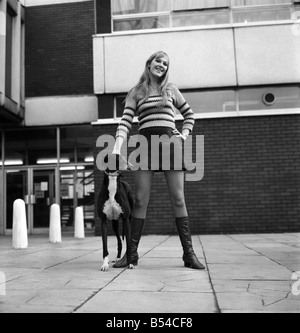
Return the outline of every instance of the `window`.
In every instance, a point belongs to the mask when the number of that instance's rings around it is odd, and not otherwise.
[[[243,23],[264,21],[266,22],[270,21],[283,20],[287,20],[291,19],[293,11],[293,0],[237,0],[233,0],[233,23]]]
[[[1,16],[0,20],[5,18],[5,23],[1,22],[2,30],[5,26],[5,32],[6,38],[2,40],[5,44],[5,49],[1,55],[5,64],[5,79],[4,83],[5,91],[5,96],[10,101],[6,101],[5,105],[10,112],[18,113],[23,118],[23,110],[20,110],[19,106],[24,106],[25,102],[24,89],[24,46],[24,33],[25,29],[24,24],[24,11],[22,6],[17,6],[17,1],[10,1],[7,5],[6,13]],[[12,6],[9,5],[10,2]]]
[[[20,62],[21,62],[20,85],[21,89],[20,90],[20,102],[22,106],[25,106],[25,66],[22,64],[25,64],[25,24],[22,20],[21,25],[21,58]]]
[[[196,113],[204,113],[227,112],[237,111],[236,104],[236,94],[234,90],[220,90],[218,91],[205,91],[199,92],[183,93],[183,95],[188,102],[192,110]]]
[[[93,139],[92,130],[91,126],[87,125],[83,125],[81,126],[71,126],[65,127],[60,129],[60,142],[61,150],[60,152],[61,158],[66,158],[72,163],[84,163],[89,159],[87,158],[92,158],[93,154]]]
[[[117,96],[115,100],[116,100],[116,117],[119,118],[117,117],[122,117],[125,104],[126,95],[120,95],[122,96]]]
[[[154,0],[112,0],[112,11],[114,20],[114,31],[138,30],[145,29],[166,28],[170,26],[170,1]]]
[[[6,23],[6,53],[5,57],[6,61],[5,84],[5,94],[8,98],[12,99],[12,73],[13,67],[12,69],[13,57],[13,34],[15,14],[12,9],[8,6],[7,8]]]
[[[291,86],[292,87],[278,87],[255,88],[242,89],[238,92],[239,108],[240,111],[271,110],[282,109],[289,109],[300,108],[300,88]]]
[[[294,109],[300,110],[300,86],[265,86],[267,87],[237,88],[218,90],[207,90],[191,91],[187,92],[181,91],[194,113],[206,115],[220,113],[233,113],[238,115],[238,112],[249,111],[269,111],[282,110],[287,111]],[[122,116],[124,108],[124,96],[116,96],[115,101],[117,113],[115,113],[118,118]],[[175,114],[179,114],[178,110]]]
[[[290,20],[294,11],[294,5],[299,1],[287,0],[149,0],[112,0],[113,31],[122,31],[152,29],[194,26],[203,26],[220,24],[241,23],[281,20]]]
[[[200,1],[192,0],[187,1],[183,0],[173,0],[172,17],[172,26],[175,27],[193,26],[206,25],[222,24],[226,24],[230,23],[229,6],[230,8],[230,0],[214,0],[210,1],[204,0]]]
[[[57,160],[57,143],[56,128],[46,128],[44,129],[25,130],[7,131],[5,134],[5,165],[23,165],[52,164],[56,163],[47,163],[48,160]]]

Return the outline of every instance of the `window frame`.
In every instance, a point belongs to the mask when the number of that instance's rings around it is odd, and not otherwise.
[[[251,12],[256,11],[259,9],[278,8],[290,8],[290,17],[287,21],[293,21],[293,13],[295,13],[296,9],[299,5],[299,0],[291,0],[291,3],[272,4],[254,5],[240,6],[234,5],[234,0],[229,0],[229,6],[225,7],[211,7],[198,9],[176,10],[173,9],[173,2],[174,1],[170,0],[170,11],[151,12],[143,13],[126,14],[122,15],[114,15],[111,9],[111,28],[112,34],[129,33],[139,33],[147,31],[165,31],[169,29],[173,29],[173,21],[174,15],[172,14],[181,13],[206,12],[215,13],[228,9],[228,13],[229,25],[233,26],[237,24],[244,24],[242,25],[251,24],[277,22],[282,20],[259,21],[261,20],[243,23],[234,21],[234,15],[239,12],[245,11],[247,10]],[[132,30],[114,30],[114,23],[119,21],[130,20],[135,20],[146,18],[158,18],[161,17],[169,17],[169,27],[163,28],[144,29]],[[198,26],[199,27],[210,27],[213,25],[198,25],[176,26],[176,29],[189,28]],[[214,24],[214,26],[224,25],[224,23]]]
[[[195,113],[195,119],[225,118],[241,117],[248,116],[268,116],[283,115],[300,114],[300,107],[290,108],[273,108],[270,104],[270,107],[267,106],[263,109],[245,110],[241,110],[240,106],[241,102],[243,102],[240,98],[240,93],[247,90],[252,91],[256,89],[261,89],[263,94],[263,90],[271,92],[275,89],[280,88],[299,88],[299,94],[300,92],[300,85],[294,84],[287,84],[289,85],[278,86],[274,85],[270,86],[256,86],[234,87],[229,87],[222,89],[205,89],[185,90],[181,90],[183,95],[190,93],[194,93],[211,92],[209,93],[218,92],[233,91],[235,96],[234,101],[235,105],[233,105],[234,111],[223,111]],[[121,93],[114,96],[114,106],[112,112],[112,118],[100,119],[92,124],[109,124],[118,123],[121,119],[121,117],[117,115],[117,99],[123,99],[125,95]],[[176,121],[183,120],[182,115],[176,113],[175,118]],[[138,123],[137,117],[135,117],[133,123]]]

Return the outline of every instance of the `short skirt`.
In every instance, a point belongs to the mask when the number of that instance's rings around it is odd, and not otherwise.
[[[173,132],[174,128],[164,127],[150,127],[152,128],[142,129],[136,137],[136,150],[134,154],[131,154],[129,161],[132,165],[134,170],[149,170],[157,172],[161,172],[173,170],[180,171],[186,171],[184,163],[183,140],[175,136]]]

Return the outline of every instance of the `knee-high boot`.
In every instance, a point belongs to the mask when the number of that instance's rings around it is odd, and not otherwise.
[[[131,227],[131,234],[130,249],[130,253],[126,252],[122,259],[112,267],[117,268],[124,268],[130,265],[137,266],[138,264],[139,257],[137,252],[139,243],[141,238],[145,223],[145,219],[141,219],[133,217],[132,216]]]
[[[133,218],[132,223],[133,221],[132,228],[131,241],[131,245],[130,250],[131,248],[130,259],[130,264],[137,266],[139,258],[137,250],[138,250],[138,246],[141,238],[145,223],[145,219]]]
[[[185,267],[202,270],[206,268],[202,265],[197,258],[194,252],[192,244],[191,231],[190,233],[189,218],[187,217],[183,217],[181,218],[176,218],[176,224],[179,235],[183,249],[184,252],[183,257],[183,262],[184,260]]]

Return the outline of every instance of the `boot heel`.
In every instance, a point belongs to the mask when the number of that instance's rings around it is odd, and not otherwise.
[[[207,268],[203,265],[202,265],[196,257],[192,258],[192,261],[188,262],[190,261],[184,261],[184,266],[188,268],[196,269],[200,270],[204,270]]]
[[[197,258],[195,254],[193,249],[191,233],[190,229],[188,216],[185,217],[177,218],[176,219],[176,224],[179,235],[183,249],[184,252],[183,259],[185,267],[202,270],[206,267],[202,265]]]

